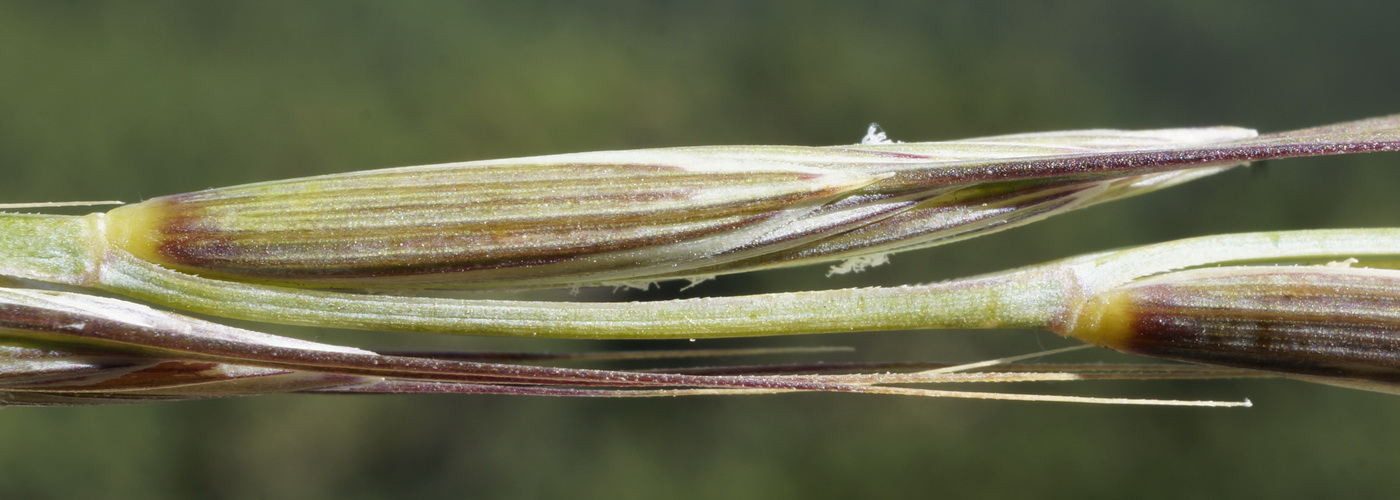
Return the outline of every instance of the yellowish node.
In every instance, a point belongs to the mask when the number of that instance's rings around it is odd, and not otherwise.
[[[105,221],[106,227],[106,241],[110,248],[123,250],[142,260],[160,264],[169,263],[160,255],[159,248],[162,242],[163,211],[160,204],[145,202],[118,207],[106,213]]]
[[[1074,320],[1068,323],[1072,327],[1062,334],[1093,344],[1114,349],[1121,349],[1127,345],[1135,333],[1133,329],[1134,317],[1131,296],[1121,291],[1111,291],[1093,297],[1085,301]]]

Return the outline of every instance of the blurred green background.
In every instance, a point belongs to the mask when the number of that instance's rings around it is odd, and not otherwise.
[[[1278,130],[1400,112],[1399,3],[1165,1],[1161,2],[294,2],[4,2],[0,8],[0,196],[5,202],[128,199],[263,180],[379,167],[593,150],[709,144],[831,144],[856,142],[873,120],[904,141],[1090,127],[1140,128],[1228,124]],[[1257,406],[1244,410],[1079,406],[813,394],[720,398],[589,400],[490,396],[376,397],[282,396],[126,407],[0,410],[0,497],[7,498],[874,498],[950,496],[961,498],[1375,497],[1398,491],[1400,398],[1287,381],[1016,386],[1020,390],[1152,397],[1251,398]],[[693,292],[711,294],[928,281],[1022,265],[1093,250],[1213,233],[1278,229],[1395,225],[1400,155],[1379,155],[1278,161],[964,243],[895,256],[891,265],[827,280],[821,267],[725,277]],[[839,359],[978,360],[1067,344],[1046,332],[893,333],[686,343],[512,341],[266,327],[273,331],[351,345],[533,350],[780,345],[851,345],[860,350]],[[673,297],[674,287],[648,294],[618,294],[615,298]],[[1118,359],[1095,352],[1079,359]]]

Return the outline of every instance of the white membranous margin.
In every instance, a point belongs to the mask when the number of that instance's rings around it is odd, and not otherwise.
[[[897,142],[889,139],[886,133],[878,123],[872,122],[868,127],[866,133],[859,143],[861,145],[893,144]]]

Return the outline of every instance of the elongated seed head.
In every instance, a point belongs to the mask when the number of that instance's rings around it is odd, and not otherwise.
[[[1009,227],[1093,203],[1148,191],[1219,171],[1223,166],[1109,177],[1011,175],[982,178],[952,175],[960,165],[1017,158],[1042,158],[1220,142],[1253,136],[1250,130],[1220,127],[1153,131],[1092,131],[1031,134],[939,143],[889,143],[821,148],[773,146],[704,147],[589,153],[393,169],[272,182],[162,197],[114,209],[105,217],[106,245],[160,265],[219,279],[321,288],[500,288],[572,285],[688,277],[855,257],[921,247]]]
[[[1025,224],[1060,213],[1189,181],[1256,159],[1400,150],[1400,114],[1258,137],[1251,129],[1216,127],[1137,131],[1095,130],[1022,134],[944,142],[900,143],[874,139],[846,147],[718,146],[588,153],[383,170],[241,186],[158,198],[80,220],[0,213],[0,274],[80,285],[95,284],[106,265],[133,256],[148,263],[221,280],[300,287],[364,289],[560,287],[689,278],[845,259],[833,272],[883,260],[884,254],[951,242]]]

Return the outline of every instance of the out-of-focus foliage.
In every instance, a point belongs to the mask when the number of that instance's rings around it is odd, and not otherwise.
[[[863,2],[480,2],[256,2],[25,2],[0,5],[0,202],[129,199],[249,182],[377,167],[591,150],[711,144],[854,144],[870,121],[880,121],[896,140],[936,140],[1000,133],[1097,127],[1144,128],[1225,124],[1279,130],[1397,112],[1400,44],[1393,29],[1400,7],[1377,3],[1346,9],[1310,2],[1076,2],[1071,4]],[[1400,414],[1400,398],[1292,381],[1111,385],[1126,396],[1252,397],[1251,410],[1120,408],[817,395],[641,400],[587,400],[492,397],[277,397],[129,407],[0,410],[0,496],[403,498],[414,497],[796,498],[906,496],[1178,497],[1198,493],[1239,496],[1379,495],[1390,491],[1386,473],[1400,467],[1392,424]],[[891,265],[828,280],[822,267],[727,277],[683,293],[708,294],[926,281],[1004,268],[1090,251],[1203,234],[1301,228],[1395,226],[1395,154],[1299,160],[1237,172],[971,241],[894,257]],[[742,341],[742,345],[856,345],[859,359],[975,360],[1062,344],[1048,333],[881,334]],[[365,347],[597,350],[599,343],[406,336],[286,328],[276,332]],[[663,298],[681,293],[673,289],[626,297]],[[701,341],[696,346],[727,347],[741,341]],[[602,343],[620,349],[655,343]]]

